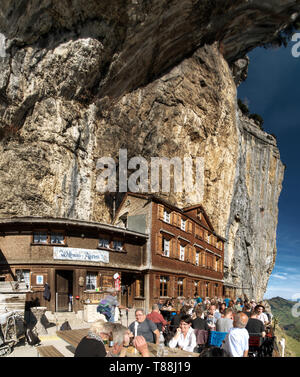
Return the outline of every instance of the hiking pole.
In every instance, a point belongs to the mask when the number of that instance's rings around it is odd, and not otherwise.
[[[127,329],[128,327],[128,309],[126,307],[126,311],[127,323]]]

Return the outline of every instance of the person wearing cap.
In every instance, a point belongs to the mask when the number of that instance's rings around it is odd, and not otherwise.
[[[264,325],[268,324],[269,323],[269,319],[265,312],[263,311],[265,311],[265,307],[263,305],[259,304],[260,305],[256,305],[255,310],[253,310],[258,312],[258,314],[257,318],[262,321]]]
[[[128,308],[124,306],[120,305],[120,304],[116,296],[117,296],[118,291],[114,288],[112,288],[107,290],[109,293],[105,298],[106,301],[111,310],[111,314],[109,318],[108,317],[108,322],[115,322],[115,312],[117,307],[120,309],[124,309],[128,310]]]

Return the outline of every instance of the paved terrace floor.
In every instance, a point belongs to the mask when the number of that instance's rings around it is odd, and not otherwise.
[[[61,324],[67,319],[72,329],[89,328],[91,323],[86,322],[77,318],[73,313],[59,313],[60,318],[57,325],[50,320],[46,327],[48,334],[46,335],[39,335],[41,342],[40,346],[47,346],[52,345],[56,347],[65,357],[74,357],[75,349],[70,345],[56,335],[56,331],[60,329]],[[22,341],[14,347],[11,354],[6,356],[7,358],[12,357],[38,357],[37,347],[29,345]],[[134,309],[130,309],[128,317],[128,325],[135,320]],[[122,324],[127,327],[127,318],[123,310],[124,314],[118,322]]]

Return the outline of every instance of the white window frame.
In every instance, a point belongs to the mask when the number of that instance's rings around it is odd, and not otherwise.
[[[38,244],[47,244],[48,242],[48,235],[47,231],[34,231],[33,234],[33,243]],[[45,237],[47,238],[44,238]]]
[[[195,258],[195,262],[197,266],[199,266],[200,260],[200,252],[196,252]]]
[[[16,272],[17,274],[17,271],[21,271],[22,275],[20,282],[25,282],[27,287],[30,288],[30,270],[28,269],[17,269]]]
[[[95,290],[97,287],[97,272],[87,272],[86,277],[86,290]],[[93,288],[89,287],[92,286],[91,285],[95,287]]]
[[[110,247],[110,240],[105,238],[100,238],[98,243],[98,247],[106,248],[109,249]],[[100,244],[101,241],[107,241],[107,245],[106,243],[103,245]]]
[[[65,244],[65,236],[63,232],[52,232],[50,235],[50,243],[53,244]],[[58,239],[58,242],[54,242],[52,241],[57,241]],[[62,240],[61,238],[62,235]]]
[[[165,238],[163,238],[163,255],[167,257],[171,256],[170,255],[170,240],[168,240]]]
[[[186,231],[186,220],[182,219],[181,220],[181,230]]]
[[[184,246],[180,244],[180,253],[179,258],[182,262],[183,261],[185,260],[185,246]]]
[[[113,249],[115,250],[122,251],[123,249],[123,241],[115,240],[113,240]]]
[[[164,210],[164,220],[166,223],[170,223],[170,213],[166,210]]]

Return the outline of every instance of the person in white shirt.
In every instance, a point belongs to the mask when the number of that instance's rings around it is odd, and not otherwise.
[[[248,317],[244,312],[240,312],[234,315],[233,328],[231,328],[226,336],[224,341],[222,345],[222,349],[223,349],[232,357],[247,357],[249,348],[249,333],[245,328],[248,321]]]
[[[265,325],[269,323],[269,319],[267,315],[264,311],[265,309],[263,305],[260,304],[255,307],[255,311],[257,311],[259,313],[257,319],[261,320],[263,323]]]
[[[191,352],[195,351],[194,350],[197,346],[196,335],[195,337],[194,329],[191,327],[192,323],[192,319],[190,315],[186,315],[181,318],[181,319],[179,327],[176,331],[176,333],[174,337],[170,340],[169,345],[170,348],[174,348],[178,347],[183,350]]]

